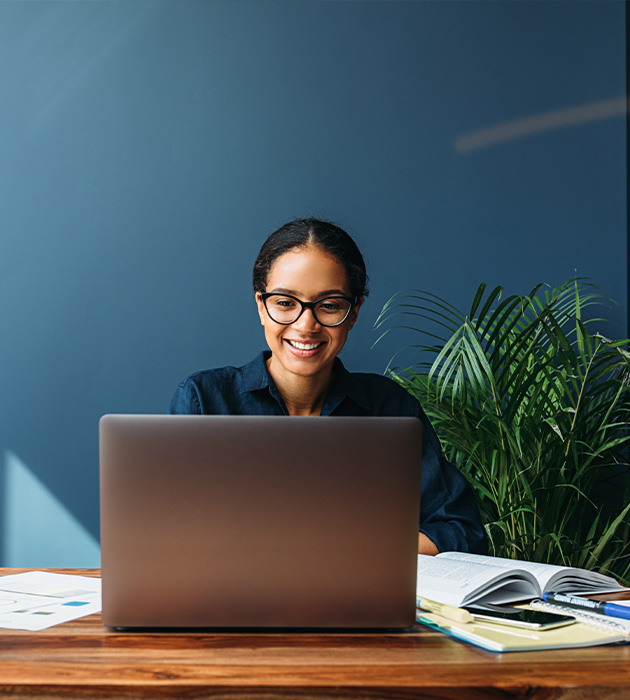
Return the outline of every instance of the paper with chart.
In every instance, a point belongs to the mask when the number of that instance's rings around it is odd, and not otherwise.
[[[0,628],[21,629],[35,631],[101,611],[101,579],[68,574],[59,574],[41,571],[33,571],[19,574],[12,574],[0,577]]]

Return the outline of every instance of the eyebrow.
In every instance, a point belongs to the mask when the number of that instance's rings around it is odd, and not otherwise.
[[[347,297],[351,296],[344,291],[339,289],[330,289],[328,290],[324,290],[319,293],[317,297],[319,299],[329,296],[342,296]],[[287,294],[298,297],[298,293],[294,290],[283,288],[276,287],[270,291],[276,293]]]

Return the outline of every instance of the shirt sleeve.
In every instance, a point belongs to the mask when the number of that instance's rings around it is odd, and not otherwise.
[[[432,540],[439,551],[458,551],[484,554],[487,550],[487,541],[473,489],[463,474],[444,457],[439,440],[428,418],[416,400],[417,414],[423,424],[423,447],[420,522],[419,530]]]

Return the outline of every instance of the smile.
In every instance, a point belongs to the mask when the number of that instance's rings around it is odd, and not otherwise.
[[[324,344],[323,342],[311,343],[301,343],[297,341],[291,340],[286,341],[293,347],[299,350],[313,350]]]

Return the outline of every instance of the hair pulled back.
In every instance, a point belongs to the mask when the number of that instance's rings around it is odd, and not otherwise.
[[[332,223],[313,218],[306,218],[288,222],[269,236],[261,248],[254,265],[253,274],[253,284],[254,292],[265,292],[269,272],[276,259],[291,250],[309,245],[315,245],[338,260],[345,269],[351,294],[355,298],[368,296],[368,278],[363,257],[353,238],[344,230]]]

